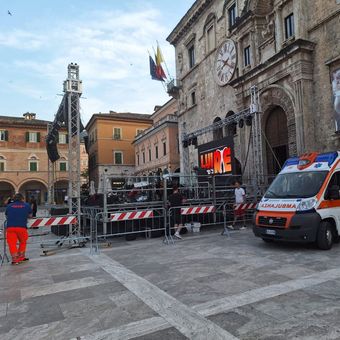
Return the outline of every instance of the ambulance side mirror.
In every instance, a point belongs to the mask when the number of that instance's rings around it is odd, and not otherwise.
[[[332,185],[328,190],[327,197],[328,199],[333,200],[338,200],[340,199],[340,195],[339,193],[340,187],[337,185]]]

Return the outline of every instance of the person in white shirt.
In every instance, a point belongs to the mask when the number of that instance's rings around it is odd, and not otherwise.
[[[246,199],[245,191],[241,186],[240,182],[236,181],[235,184],[235,188],[234,192],[235,196],[234,213],[234,220],[232,225],[228,226],[229,229],[234,229],[236,223],[239,218],[242,219],[242,223],[243,223],[242,227],[239,229],[244,229],[246,228],[245,223],[245,210],[243,209],[236,209],[236,207],[240,204],[245,203]]]

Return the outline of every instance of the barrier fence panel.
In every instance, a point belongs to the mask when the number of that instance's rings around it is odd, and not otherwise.
[[[99,249],[99,241],[101,240],[110,244],[110,239],[114,237],[124,237],[128,240],[134,240],[138,235],[146,238],[162,236],[166,236],[166,228],[167,220],[166,209],[155,206],[151,208],[139,207],[132,211],[130,206],[116,210],[113,209],[97,213],[95,217],[95,221],[94,225],[91,225],[91,249],[97,252]],[[104,223],[106,223],[107,228],[104,231]]]

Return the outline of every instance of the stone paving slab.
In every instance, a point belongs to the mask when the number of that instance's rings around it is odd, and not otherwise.
[[[174,246],[163,245],[160,239],[129,241],[115,239],[112,248],[103,249],[99,255],[89,256],[89,249],[72,249],[49,257],[40,257],[41,251],[37,244],[30,244],[29,249],[30,262],[14,267],[6,264],[0,268],[0,338],[5,340],[28,339],[209,339],[267,339],[340,339],[340,245],[335,245],[331,251],[321,251],[310,245],[266,244],[253,236],[250,230],[231,232],[231,238],[224,237],[214,230],[195,235],[185,235],[185,240],[176,242]],[[193,328],[195,318],[206,326]]]

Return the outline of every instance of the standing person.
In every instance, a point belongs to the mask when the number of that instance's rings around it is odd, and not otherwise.
[[[235,197],[234,210],[234,219],[233,224],[228,226],[229,229],[234,229],[236,223],[239,218],[242,219],[243,224],[241,228],[239,229],[245,229],[245,211],[242,209],[235,209],[237,205],[245,203],[246,199],[245,191],[241,186],[240,182],[239,181],[235,181],[235,188],[234,193]]]
[[[35,198],[33,197],[35,196],[31,196],[30,203],[32,211],[32,217],[36,217],[37,209],[37,202]]]
[[[182,223],[181,222],[181,212],[179,207],[183,204],[185,200],[181,193],[180,193],[177,185],[173,185],[173,192],[170,196],[169,194],[168,200],[170,205],[170,207],[175,208],[173,209],[174,219],[174,226],[175,232],[174,236],[179,239],[182,239],[181,235],[180,237],[180,232],[183,227]]]
[[[32,210],[30,204],[24,202],[24,198],[22,194],[16,193],[14,197],[14,202],[8,205],[5,212],[7,220],[6,235],[7,241],[12,259],[12,264],[16,265],[23,261],[27,261],[29,259],[25,257],[26,247],[26,243],[28,238],[27,225],[27,220],[32,214]],[[16,245],[19,241],[19,247]]]

